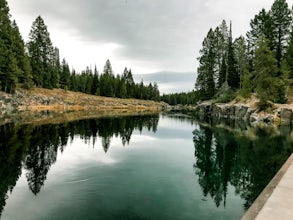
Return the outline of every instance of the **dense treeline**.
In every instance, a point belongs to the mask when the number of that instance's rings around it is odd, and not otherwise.
[[[263,9],[250,21],[250,29],[247,33],[245,38],[241,36],[233,40],[231,23],[229,28],[224,20],[219,26],[214,29],[210,29],[202,44],[202,49],[200,50],[199,65],[197,72],[196,90],[200,93],[201,100],[204,100],[216,98],[220,101],[227,101],[238,94],[244,97],[248,97],[252,92],[256,92],[260,100],[260,107],[267,107],[270,102],[285,103],[287,98],[288,89],[292,83],[293,75],[293,42],[292,19],[292,12],[289,8],[286,0],[276,0],[269,11]]]
[[[186,105],[192,105],[196,104],[199,99],[200,99],[198,91],[194,91],[190,92],[186,92],[167,94],[163,94],[161,97],[161,101],[165,102],[171,105],[175,105],[179,104]]]
[[[15,21],[11,21],[8,6],[6,0],[0,0],[0,90],[9,93],[14,93],[17,85],[21,84],[24,88],[41,87],[50,89],[55,88],[59,88],[91,94],[111,97],[149,99],[159,101],[160,97],[158,86],[156,83],[152,84],[144,85],[143,80],[139,83],[135,83],[132,76],[132,72],[126,68],[122,74],[115,75],[113,71],[109,60],[107,60],[103,71],[100,75],[96,69],[87,68],[79,74],[74,70],[71,71],[68,64],[64,58],[61,63],[58,48],[53,46],[47,26],[41,16],[38,16],[32,25],[28,42],[25,44],[20,34],[19,30]]]

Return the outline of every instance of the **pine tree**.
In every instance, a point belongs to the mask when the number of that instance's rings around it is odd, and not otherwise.
[[[199,62],[198,73],[196,84],[196,89],[200,92],[202,99],[210,99],[214,96],[215,92],[214,73],[215,65],[215,61],[214,40],[214,33],[212,29],[210,29],[206,37],[203,42],[203,46],[201,50],[200,51],[200,55],[202,55],[198,58]]]
[[[225,52],[224,56],[222,58],[220,70],[219,74],[218,85],[218,89],[224,85],[226,81],[227,77],[226,78],[227,72],[227,52]]]
[[[268,43],[270,49],[274,49],[273,48],[272,19],[269,12],[268,12],[264,9],[262,9],[257,16],[256,14],[254,18],[250,22],[250,26],[251,30],[247,32],[248,51],[249,55],[249,60],[250,68],[251,72],[254,68],[253,65],[253,61],[255,57],[255,52],[257,44],[258,40],[259,41],[260,37],[264,36],[267,39]]]
[[[160,101],[160,93],[158,85],[155,81],[154,84],[153,89],[153,93],[151,99],[155,101]]]
[[[275,56],[277,60],[277,65],[280,70],[281,67],[282,59],[285,53],[286,48],[288,44],[290,33],[292,18],[291,11],[288,7],[286,0],[275,0],[271,8],[270,14],[272,19],[273,47],[273,51],[275,52]],[[280,76],[281,72],[279,69],[279,74]]]
[[[217,27],[216,28],[214,32],[214,37],[215,58],[216,60],[214,74],[214,78],[216,82],[216,88],[218,89],[222,86],[225,81],[226,77],[227,59],[227,53],[228,41],[229,37],[228,28],[224,19],[221,24]]]
[[[60,58],[59,50],[56,46],[54,49],[53,65],[52,70],[51,80],[51,84],[53,88],[59,88],[60,84],[59,86],[60,78],[61,69]]]
[[[0,90],[8,92],[14,92],[16,87],[16,83],[19,82],[24,83],[24,78],[29,86],[30,74],[29,62],[27,62],[24,47],[24,43],[22,38],[19,32],[19,30],[15,21],[11,22],[9,12],[9,8],[5,0],[0,0],[0,52]]]
[[[105,64],[104,67],[104,69],[103,74],[107,74],[111,76],[114,76],[114,72],[113,71],[112,66],[109,59],[108,59]]]
[[[4,92],[10,93],[14,93],[16,88],[16,85],[18,81],[18,77],[20,73],[20,70],[17,65],[17,60],[15,57],[13,52],[11,51],[9,51],[8,56],[6,60],[7,61],[6,66],[7,66],[6,71],[7,75],[6,75]]]
[[[52,87],[51,82],[52,72],[54,61],[55,51],[51,41],[49,33],[43,19],[39,15],[33,23],[31,30],[29,34],[29,40],[27,44],[32,67],[33,75],[33,79],[37,87],[41,87],[45,86],[46,87]]]
[[[65,59],[64,57],[61,64],[60,81],[60,86],[62,89],[66,89],[66,90],[70,88],[70,69],[68,64]]]
[[[248,63],[247,48],[246,43],[244,37],[243,38],[242,36],[236,39],[235,38],[234,44],[233,42],[235,56],[236,66],[237,72],[240,78],[240,87],[242,90],[242,87],[244,75],[248,75]]]
[[[274,80],[277,75],[278,69],[277,65],[277,61],[274,56],[272,52],[269,48],[268,44],[265,38],[262,37],[259,41],[257,46],[255,57],[255,71],[254,73],[256,77],[255,80],[256,90],[260,101],[259,105],[260,109],[264,109],[268,107],[269,105],[269,101],[273,101],[274,99],[275,88],[274,87]]]
[[[95,65],[94,72],[93,81],[92,90],[92,94],[95,95],[96,95],[97,91],[99,88],[99,74],[97,70],[97,68]]]
[[[131,69],[129,69],[129,71],[127,73],[126,80],[126,84],[127,94],[128,98],[134,98],[135,94],[135,84],[132,73]]]
[[[71,85],[70,90],[73,91],[78,91],[78,85],[76,73],[74,69],[73,68],[72,73],[70,76]]]
[[[293,79],[293,31],[291,31],[289,44],[286,52],[285,57],[283,64],[283,66],[285,66],[288,70],[288,77],[289,79]]]
[[[105,64],[103,73],[100,78],[100,95],[102,96],[113,97],[115,96],[114,83],[114,75],[111,64],[109,60],[107,60]]]
[[[25,89],[29,89],[33,87],[33,83],[32,70],[30,63],[30,60],[27,54],[26,53],[23,61],[23,64],[24,72],[20,79],[23,84],[23,86]]]
[[[11,49],[13,54],[15,58],[16,63],[18,70],[19,75],[15,77],[23,79],[23,77],[21,77],[25,74],[24,71],[24,62],[25,57],[24,42],[21,36],[17,25],[15,21],[16,20],[14,20],[11,25]]]
[[[86,73],[86,79],[87,77],[86,82],[86,92],[87,94],[91,94],[93,85],[93,76],[94,78],[93,74],[92,69],[91,69],[88,67],[87,66]]]
[[[122,98],[127,98],[127,91],[125,82],[123,80],[120,82],[120,86],[119,97]]]
[[[229,86],[233,89],[239,89],[240,82],[240,78],[239,74],[236,69],[236,62],[235,58],[233,42],[232,35],[232,26],[230,22],[230,30],[228,42],[228,46],[227,65],[227,69],[228,67],[227,74],[227,82]]]
[[[9,9],[6,0],[0,0],[0,49],[1,53],[0,54],[0,82],[1,90],[4,91],[6,86],[7,68],[8,68],[6,63],[7,63],[6,59],[7,59],[9,53],[10,37],[10,32],[11,28],[10,23],[10,18]]]

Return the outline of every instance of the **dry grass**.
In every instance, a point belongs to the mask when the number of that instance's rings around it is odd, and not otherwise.
[[[66,112],[58,111],[60,112],[55,111],[51,112],[23,112],[16,115],[12,119],[8,119],[2,123],[0,121],[0,125],[11,122],[11,121],[15,121],[19,124],[32,124],[36,125],[51,124],[59,124],[73,121],[86,119],[90,119],[95,118],[93,119],[108,117],[124,116],[128,116],[149,115],[158,114],[157,111],[126,111],[115,110],[111,111],[78,111]]]
[[[20,111],[26,110],[35,111],[51,110],[52,111],[65,111],[70,110],[74,111],[85,110],[122,110],[131,110],[135,109],[140,110],[146,109],[151,110],[162,109],[162,103],[147,100],[127,99],[113,98],[97,96],[86,94],[79,92],[75,92],[67,91],[60,89],[55,89],[51,90],[40,88],[36,88],[29,90],[20,90],[21,93],[24,94],[24,99],[21,105],[17,106]],[[36,98],[48,100],[48,104],[40,103]]]
[[[251,94],[251,96],[249,98],[245,99],[243,98],[235,99],[228,104],[234,105],[232,104],[240,104],[247,105],[254,109],[257,107],[257,103],[259,100],[256,95],[257,94]]]

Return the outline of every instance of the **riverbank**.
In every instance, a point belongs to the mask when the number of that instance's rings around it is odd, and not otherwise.
[[[130,111],[161,111],[164,107],[165,104],[153,101],[146,100],[128,99],[113,98],[90,95],[78,92],[67,91],[60,89],[54,89],[50,90],[41,88],[36,88],[28,90],[21,89],[17,90],[15,94],[8,94],[0,91],[0,116],[16,112],[35,111],[56,111],[60,112],[65,111],[107,111],[111,110]]]
[[[221,104],[223,103],[216,103],[209,101],[203,102],[192,108],[200,118],[209,117],[215,119],[223,119],[242,120],[251,124],[258,124],[262,123],[274,125],[293,125],[293,103],[283,104],[273,104],[272,108],[265,111],[258,111],[257,104],[258,100],[254,97],[246,100],[242,100],[238,102],[234,101],[229,103]]]

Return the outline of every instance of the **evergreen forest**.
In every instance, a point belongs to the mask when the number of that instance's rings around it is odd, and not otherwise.
[[[259,99],[259,107],[264,108],[268,107],[272,103],[286,103],[288,99],[292,95],[293,75],[293,40],[292,17],[292,11],[285,0],[275,0],[269,10],[262,9],[250,22],[250,28],[245,36],[233,38],[232,20],[229,25],[224,19],[216,28],[210,28],[202,43],[202,47],[199,52],[197,73],[197,77],[194,91],[189,93],[163,95],[162,100],[171,104],[193,104],[199,101],[214,99],[218,102],[228,102],[237,97],[248,98],[254,92]],[[191,101],[188,99],[191,95],[195,98]]]
[[[188,105],[195,104],[199,101],[214,99],[218,102],[227,102],[237,97],[249,98],[252,93],[256,94],[260,101],[259,106],[264,109],[274,103],[286,103],[293,94],[292,86],[293,82],[293,47],[292,10],[285,0],[275,0],[269,11],[263,8],[250,20],[250,28],[245,36],[233,37],[232,20],[229,24],[224,20],[216,27],[209,30],[202,43],[202,47],[199,52],[197,73],[197,77],[194,91],[171,94],[166,94],[160,97],[159,89],[156,83],[145,85],[143,81],[139,83],[134,82],[131,69],[125,68],[121,74],[114,74],[109,60],[106,61],[103,71],[99,73],[96,67],[92,68],[86,67],[81,73],[70,68],[65,58],[60,59],[59,50],[51,41],[49,31],[42,17],[38,16],[32,24],[28,42],[24,42],[15,21],[11,19],[8,5],[6,0],[0,0],[0,90],[9,93],[14,93],[19,86],[27,89],[37,87],[52,89],[57,88],[110,97],[147,99],[166,102],[173,105],[180,104]]]
[[[103,72],[99,73],[96,67],[93,69],[86,66],[85,71],[77,72],[73,69],[71,70],[65,58],[60,59],[59,50],[52,42],[50,38],[50,34],[46,25],[42,17],[38,16],[33,23],[29,35],[29,40],[25,43],[14,20],[11,20],[11,16],[9,12],[9,8],[6,0],[0,0],[0,90],[9,93],[14,93],[19,86],[28,89],[35,87],[46,88],[48,89],[59,88],[72,91],[77,91],[89,94],[111,97],[126,98],[133,98],[160,101],[160,95],[157,83],[145,85],[142,80],[139,84],[134,82],[131,69],[125,68],[122,74],[114,74],[110,61],[106,61]]]

